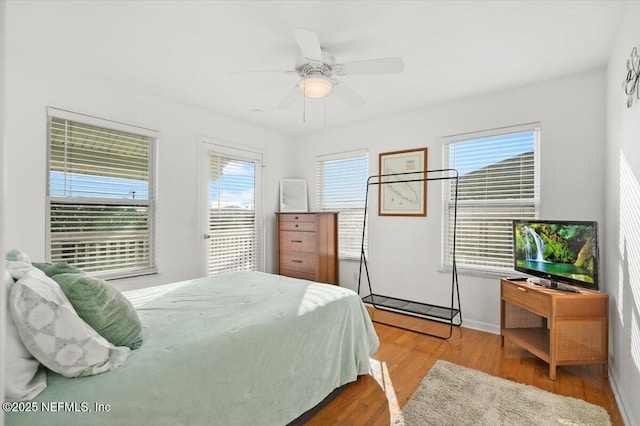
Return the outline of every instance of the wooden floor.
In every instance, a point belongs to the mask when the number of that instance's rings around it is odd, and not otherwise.
[[[376,323],[375,327],[381,343],[379,350],[374,354],[372,368],[381,371],[383,386],[371,376],[363,376],[351,384],[309,421],[306,425],[389,425],[392,418],[406,403],[415,391],[426,374],[437,360],[441,359],[517,382],[531,385],[556,394],[575,397],[605,408],[609,412],[613,426],[624,425],[608,380],[602,378],[602,366],[562,366],[557,368],[557,378],[554,382],[548,378],[548,364],[506,340],[504,348],[500,346],[500,336],[461,327],[454,327],[452,338],[444,340]],[[444,335],[448,334],[449,326],[378,310],[369,309],[371,316],[375,319]]]

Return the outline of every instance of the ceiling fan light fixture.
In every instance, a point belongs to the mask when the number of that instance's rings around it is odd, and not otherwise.
[[[307,97],[316,99],[325,97],[331,92],[333,88],[333,84],[327,77],[321,76],[310,76],[302,79],[298,86],[301,93]]]

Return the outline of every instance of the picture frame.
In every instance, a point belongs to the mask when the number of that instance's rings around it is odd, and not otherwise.
[[[419,173],[427,170],[428,148],[419,148],[399,151],[379,153],[379,167],[380,183],[378,187],[378,216],[427,216],[427,181],[409,181],[416,179],[426,179],[425,173]],[[398,175],[396,176],[385,176],[387,175]]]
[[[305,179],[280,179],[280,212],[308,212],[307,183]]]

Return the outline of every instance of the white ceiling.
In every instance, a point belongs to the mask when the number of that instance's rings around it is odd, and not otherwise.
[[[307,100],[304,124],[302,96],[286,111],[275,107],[297,81],[297,75],[278,72],[243,72],[261,70],[292,70],[300,53],[290,31],[297,27],[318,33],[323,46],[332,52],[337,62],[397,56],[406,64],[402,74],[345,76],[338,79],[367,100],[365,107],[353,110],[331,94],[326,100],[326,126],[331,127],[398,113],[427,105],[511,88],[605,66],[627,5],[618,1],[263,1],[84,1],[7,1],[7,35],[25,58],[61,68],[66,68],[202,108],[220,114],[295,135],[321,130],[325,124],[325,100]]]

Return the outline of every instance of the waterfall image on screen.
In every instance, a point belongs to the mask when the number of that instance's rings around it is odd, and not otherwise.
[[[598,261],[597,240],[597,226],[595,222],[563,222],[541,221],[534,222],[514,221],[514,247],[514,268],[518,271],[553,280],[568,282],[585,287],[594,289],[598,289],[597,276]]]

